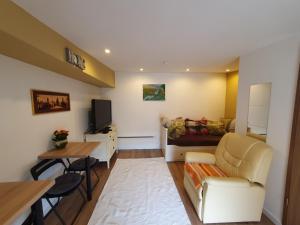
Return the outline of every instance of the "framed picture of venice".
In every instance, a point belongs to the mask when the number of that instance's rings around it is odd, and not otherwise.
[[[70,95],[67,93],[63,93],[47,91],[35,90],[31,90],[32,102],[33,114],[39,114],[55,112],[70,111]]]

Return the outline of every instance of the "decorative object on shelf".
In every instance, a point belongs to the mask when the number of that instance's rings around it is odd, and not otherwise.
[[[33,90],[31,91],[32,99],[32,104],[33,112],[34,114],[38,114],[54,112],[70,111],[70,95],[67,93],[63,93],[47,91]]]
[[[70,48],[65,48],[66,57],[66,61],[71,64],[74,65],[82,70],[84,70],[86,68],[85,65],[85,61],[81,56],[76,54],[69,49]]]
[[[144,84],[143,87],[143,100],[146,101],[164,101],[165,99],[165,84]]]
[[[68,143],[67,137],[69,133],[69,131],[65,130],[58,130],[54,131],[52,138],[52,142],[53,141],[55,146],[57,149],[61,149],[65,148]]]

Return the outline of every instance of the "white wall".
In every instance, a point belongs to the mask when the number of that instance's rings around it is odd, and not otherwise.
[[[0,181],[7,181],[22,180],[31,177],[29,171],[30,167],[37,161],[37,156],[51,147],[51,135],[54,130],[64,128],[70,131],[69,140],[82,140],[83,134],[88,124],[88,110],[90,107],[90,100],[94,97],[100,97],[100,88],[95,87],[54,73],[16,60],[2,55],[0,55],[0,139]],[[30,89],[37,89],[54,91],[70,93],[71,103],[71,111],[46,114],[42,115],[33,115],[32,112]]]
[[[154,138],[143,139],[119,139],[119,149],[155,149],[160,148],[160,143],[159,139],[160,135],[159,119],[162,114],[171,118],[175,118],[181,116],[196,119],[200,119],[204,116],[210,119],[218,119],[224,116],[226,85],[226,78],[225,74],[220,74],[168,73],[116,73],[116,89],[103,89],[103,95],[112,100],[113,121],[116,125],[118,130],[118,136],[154,136]],[[166,101],[143,101],[142,92],[142,84],[166,84]]]
[[[268,180],[265,207],[265,211],[273,220],[277,224],[281,224],[286,173],[292,123],[294,102],[299,63],[299,43],[296,38],[280,42],[256,51],[240,58],[240,66],[238,95],[237,112],[237,132],[245,134],[247,127],[247,120],[249,97],[249,89],[252,84],[271,82],[272,84],[271,99],[267,135],[267,143],[273,147],[273,160]]]

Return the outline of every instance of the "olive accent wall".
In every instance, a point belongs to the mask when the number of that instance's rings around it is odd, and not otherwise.
[[[236,116],[237,99],[238,89],[238,82],[239,78],[238,71],[236,71],[227,74],[226,91],[225,111],[225,118],[235,118]]]
[[[114,87],[115,83],[115,75],[114,71],[84,51],[79,48],[56,32],[29,14],[21,8],[12,2],[7,0],[2,0],[0,4],[0,53],[48,70],[97,86],[102,87]],[[66,47],[70,48],[73,52],[80,55],[85,59],[86,69],[82,71],[74,66],[66,62],[65,57],[65,49]]]

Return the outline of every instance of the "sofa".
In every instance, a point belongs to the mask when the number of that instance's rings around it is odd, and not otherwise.
[[[164,157],[167,162],[178,161],[184,161],[186,152],[214,152],[216,148],[218,141],[219,143],[218,137],[214,137],[214,139],[208,141],[207,140],[205,145],[203,144],[203,136],[199,136],[202,140],[201,144],[199,143],[195,144],[195,141],[191,142],[191,140],[187,140],[188,142],[193,144],[191,144],[183,143],[178,143],[178,139],[176,144],[175,141],[171,142],[170,141],[169,137],[168,139],[168,128],[161,126],[161,147]],[[179,138],[179,140],[186,139],[186,136],[182,137],[184,138]],[[216,142],[217,141],[216,145],[214,142]]]
[[[247,221],[260,221],[265,197],[265,186],[272,158],[272,154],[271,147],[263,142],[253,138],[233,133],[229,133],[223,136],[216,149],[215,154],[194,152],[187,152],[185,157],[184,184],[185,189],[192,202],[197,213],[200,219],[204,223],[244,222]],[[202,168],[211,167],[214,171],[213,173],[204,175],[194,168]],[[199,185],[194,181],[199,179]]]
[[[164,155],[166,161],[184,161],[186,152],[192,151],[193,152],[214,152],[219,142],[224,134],[228,132],[234,132],[235,128],[235,119],[222,118],[217,121],[208,120],[204,118],[200,120],[193,120],[186,118],[185,120],[181,117],[171,120],[165,117],[161,117],[161,148]]]

